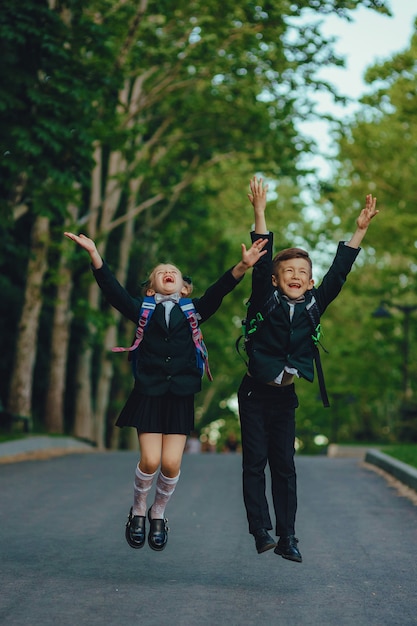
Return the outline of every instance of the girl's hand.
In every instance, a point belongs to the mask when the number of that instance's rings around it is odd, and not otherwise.
[[[82,234],[78,235],[68,232],[64,232],[64,235],[68,238],[72,240],[89,253],[93,267],[96,269],[100,269],[103,264],[103,260],[97,250],[95,242],[93,240]]]
[[[248,250],[245,245],[246,244],[241,243],[242,249],[242,262],[248,267],[253,267],[256,263],[267,251],[263,249],[268,240],[269,239],[257,239]]]

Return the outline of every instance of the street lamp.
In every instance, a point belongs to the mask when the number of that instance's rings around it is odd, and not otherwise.
[[[386,307],[394,308],[402,313],[404,317],[403,318],[403,387],[404,397],[410,397],[412,392],[409,382],[409,358],[410,336],[410,318],[412,313],[417,310],[417,305],[399,305],[384,301],[381,301],[380,305],[372,314],[373,317],[378,318],[390,318],[393,316]]]

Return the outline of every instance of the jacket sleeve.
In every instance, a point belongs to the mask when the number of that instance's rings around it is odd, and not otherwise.
[[[139,313],[143,298],[133,298],[119,282],[111,271],[105,261],[100,269],[96,269],[92,268],[93,274],[99,287],[108,303],[118,310],[121,314],[135,323],[137,323]]]
[[[315,291],[315,295],[321,314],[323,314],[327,307],[337,296],[340,292],[355,261],[360,251],[360,248],[353,248],[347,245],[343,242],[339,242],[336,254],[332,264],[319,286]]]
[[[272,265],[273,243],[273,235],[272,231],[267,234],[258,234],[252,231],[251,234],[251,239],[254,243],[257,239],[266,238],[267,242],[264,248],[267,252],[257,262],[254,266],[252,272],[252,293],[250,299],[251,304],[258,307],[264,304],[273,289],[272,284]]]
[[[231,268],[223,274],[215,283],[211,285],[201,297],[193,299],[193,302],[197,312],[201,318],[199,323],[202,323],[211,317],[219,308],[222,303],[224,296],[231,292],[242,279],[243,277],[238,280],[235,279],[232,274],[232,268]]]

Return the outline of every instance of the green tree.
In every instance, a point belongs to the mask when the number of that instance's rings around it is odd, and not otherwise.
[[[72,3],[41,2],[28,0],[20,3],[8,3],[2,6],[0,21],[2,63],[1,72],[0,178],[1,194],[1,228],[10,232],[19,229],[19,222],[26,216],[25,227],[32,231],[29,255],[26,248],[18,248],[13,254],[28,261],[17,338],[9,392],[8,411],[30,416],[32,412],[33,373],[37,349],[39,318],[42,307],[42,285],[47,268],[50,232],[56,223],[63,224],[67,207],[71,203],[80,201],[79,192],[82,185],[86,185],[92,164],[92,142],[97,132],[95,128],[97,98],[109,88],[108,80],[103,84],[98,60],[106,56],[104,48],[105,36],[99,41],[94,30],[95,24],[84,17]],[[87,54],[88,42],[94,39],[96,47],[93,55]],[[10,248],[4,248],[3,254],[10,253]]]
[[[339,133],[339,166],[331,185],[325,187],[323,197],[332,204],[331,220],[337,221],[337,231],[341,232],[358,211],[367,193],[376,194],[381,212],[376,219],[365,245],[366,253],[355,273],[355,289],[344,313],[344,333],[339,336],[338,340],[344,355],[337,373],[338,385],[357,398],[355,416],[345,411],[347,436],[364,437],[366,432],[374,437],[416,437],[407,426],[408,435],[401,434],[405,420],[415,419],[416,414],[414,381],[417,373],[414,356],[417,346],[416,315],[411,315],[409,330],[405,338],[404,314],[394,306],[417,306],[416,291],[417,249],[417,219],[414,208],[417,191],[415,173],[417,154],[416,107],[417,101],[416,78],[417,36],[414,32],[408,49],[368,69],[365,78],[370,87],[370,92],[362,101],[361,109],[351,122],[342,126]],[[407,337],[411,353],[408,367],[413,389],[404,397],[403,383],[404,369],[404,342]],[[382,300],[392,317],[384,319],[372,316]]]
[[[192,2],[115,2],[108,0],[45,2],[26,0],[2,13],[0,29],[7,63],[3,90],[11,89],[5,97],[4,150],[6,221],[28,212],[31,224],[39,215],[49,218],[54,237],[65,228],[83,229],[96,239],[122,282],[129,281],[131,263],[142,276],[147,262],[139,266],[132,259],[136,241],[141,242],[141,259],[157,257],[162,249],[156,231],[162,231],[167,221],[176,222],[181,205],[191,214],[204,177],[226,175],[240,188],[256,170],[295,181],[300,177],[299,155],[310,146],[297,131],[295,121],[312,113],[309,92],[330,88],[314,76],[323,63],[339,63],[329,42],[322,39],[313,17],[333,10],[342,16],[362,5],[385,11],[378,0],[267,2],[261,6],[212,0],[204,4]],[[78,264],[72,260],[75,274],[70,280],[64,249],[50,252],[54,272],[47,273],[46,283],[69,281],[75,286],[73,338],[78,345],[75,351],[69,344],[71,368],[74,394],[75,433],[104,442],[104,421],[114,373],[106,352],[115,342],[120,320],[112,314],[106,331],[101,332],[100,299],[96,286],[78,276]],[[66,347],[69,320],[56,314],[52,327],[62,326],[52,344]],[[230,207],[233,227],[240,218],[240,200]],[[293,19],[310,10],[312,22],[298,25]],[[58,295],[63,309],[71,294],[70,289]],[[29,62],[24,53],[28,46],[35,51]],[[202,218],[199,227],[203,231],[212,218]],[[35,350],[38,342],[34,335],[30,349]],[[16,359],[22,361],[26,354],[19,352]],[[214,241],[207,237],[206,251]],[[60,364],[61,380],[65,373]]]

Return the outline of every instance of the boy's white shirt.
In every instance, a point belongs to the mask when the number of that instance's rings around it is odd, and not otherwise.
[[[297,369],[287,366],[285,366],[281,373],[272,381],[278,385],[281,385],[284,375],[285,371],[286,372],[291,375],[297,376],[299,379],[299,374]],[[290,321],[292,321],[293,316],[296,303],[291,301],[287,300],[289,308],[289,313]]]

